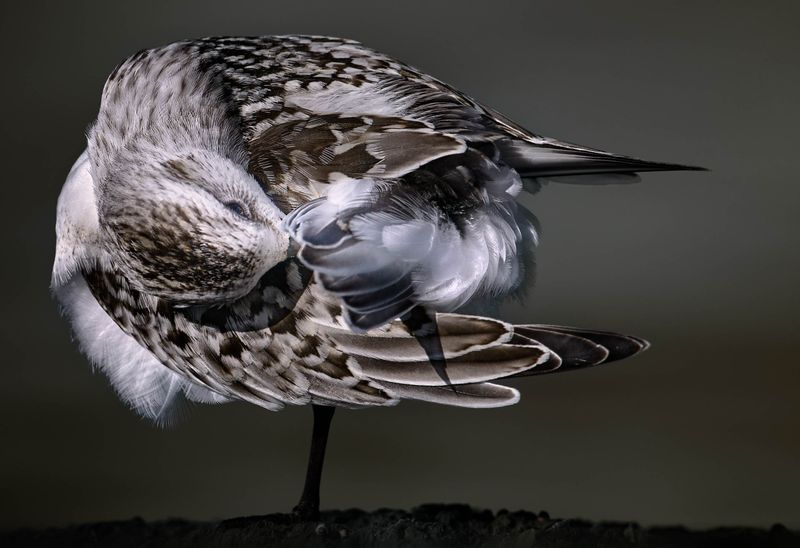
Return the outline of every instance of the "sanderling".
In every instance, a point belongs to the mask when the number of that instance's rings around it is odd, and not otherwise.
[[[638,171],[693,169],[632,159],[536,135],[443,82],[351,40],[313,36],[248,37],[220,37],[181,42],[135,54],[113,70],[104,87],[99,114],[88,135],[88,146],[71,171],[59,197],[53,287],[85,355],[108,377],[121,398],[143,416],[165,424],[185,402],[219,403],[240,399],[274,411],[288,404],[313,406],[315,421],[305,489],[295,512],[307,518],[318,513],[320,478],[328,428],[335,407],[390,406],[405,398],[479,409],[517,403],[519,391],[495,382],[499,379],[582,368],[627,357],[646,348],[645,340],[613,333],[540,324],[515,325],[493,318],[457,313],[466,306],[497,301],[524,287],[538,235],[534,217],[515,199],[522,191],[536,192],[543,181],[588,182],[635,178]]]

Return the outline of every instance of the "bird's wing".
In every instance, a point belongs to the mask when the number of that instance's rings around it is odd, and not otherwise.
[[[264,176],[270,192],[280,200],[286,189],[271,187],[286,172],[266,157],[273,152],[260,141],[264,131],[287,136],[287,130],[302,132],[303,128],[291,123],[327,114],[329,122],[338,117],[383,116],[422,122],[437,132],[453,136],[470,144],[495,143],[499,159],[528,177],[691,169],[686,166],[640,160],[568,143],[536,134],[451,86],[416,69],[352,40],[320,36],[266,36],[262,37],[214,37],[196,41],[194,45],[207,66],[218,72],[230,97],[232,106],[241,119],[242,132],[255,161],[252,165],[255,176]],[[408,141],[397,141],[382,154],[407,154],[402,149]],[[433,150],[430,155],[419,149],[419,160],[438,158],[442,153]],[[294,134],[286,148],[291,149],[304,141],[305,137]],[[330,162],[333,146],[317,158],[322,164]],[[311,122],[309,129],[318,131],[319,124]],[[312,132],[308,136],[319,144],[319,137]],[[306,184],[302,177],[293,182],[298,185]],[[300,165],[308,160],[300,155]]]
[[[465,142],[457,137],[437,131],[428,124],[407,118],[366,113],[362,115],[349,115],[341,113],[314,113],[309,111],[307,117],[279,123],[260,132],[248,143],[251,154],[250,171],[259,174],[275,204],[285,211],[290,211],[303,204],[326,193],[332,183],[351,180],[395,180],[438,158],[464,152],[467,148]]]
[[[422,337],[404,322],[394,321],[366,334],[354,333],[337,322],[318,317],[310,319],[314,332],[326,339],[333,350],[329,353],[353,376],[395,399],[414,399],[449,405],[480,408],[510,405],[519,400],[519,394],[515,389],[497,384],[502,379],[571,370],[598,365],[625,358],[645,350],[648,343],[635,337],[613,333],[547,325],[513,325],[490,318],[457,314],[437,314],[434,330]],[[311,390],[316,403],[336,400],[354,405],[364,405],[362,396],[343,393],[337,384],[323,382]],[[436,344],[442,368],[433,367],[428,342]],[[330,386],[334,386],[336,396],[332,397]]]
[[[184,379],[174,387],[184,388],[187,399],[222,402],[234,397],[275,411],[287,404],[313,403],[356,407],[392,405],[405,398],[464,407],[495,407],[513,404],[520,398],[517,390],[495,383],[503,379],[582,368],[628,357],[645,349],[648,344],[638,338],[604,332],[547,325],[515,325],[489,318],[459,314],[438,314],[425,333],[407,321],[392,321],[367,334],[353,332],[343,324],[339,303],[309,279],[309,274],[292,258],[269,272],[245,299],[217,307],[176,307],[132,288],[121,274],[93,269],[83,275],[96,301],[122,330],[150,352],[158,360]],[[171,393],[145,393],[137,388],[162,388],[146,378],[106,368],[126,398],[135,384],[137,399],[128,398],[145,413],[154,414],[145,405],[158,400],[167,401]],[[121,356],[113,368],[136,356]],[[87,327],[95,340],[98,334],[95,324]]]
[[[315,272],[322,285],[342,299],[350,326],[361,331],[376,327],[420,305],[437,310],[454,310],[476,296],[497,297],[520,287],[536,240],[535,219],[514,200],[523,187],[522,179],[677,168],[617,156],[535,135],[448,85],[353,41],[322,37],[288,36],[254,38],[214,38],[198,41],[196,45],[206,64],[218,72],[240,118],[251,172],[287,216],[285,227],[302,248],[298,257]]]

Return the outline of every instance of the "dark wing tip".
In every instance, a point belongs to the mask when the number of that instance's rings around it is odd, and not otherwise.
[[[630,159],[631,165],[634,165],[634,172],[659,171],[690,171],[707,172],[711,169],[703,167],[691,165],[677,164],[658,162],[653,162],[634,159]],[[637,164],[642,167],[636,168]]]
[[[660,171],[709,171],[704,167],[642,160],[636,158],[613,154],[598,150],[549,139],[539,143],[516,140],[503,140],[497,142],[501,157],[524,177],[549,177],[617,173],[630,173]]]
[[[563,360],[562,367],[549,370],[534,369],[521,375],[528,375],[556,371],[568,371],[620,360],[636,355],[648,349],[650,345],[647,341],[638,337],[610,332],[551,325],[514,325],[514,332],[546,345]]]
[[[647,341],[638,337],[609,332],[553,326],[552,329],[559,330],[583,337],[592,341],[606,348],[610,352],[604,363],[621,360],[638,354],[648,349],[650,345]]]

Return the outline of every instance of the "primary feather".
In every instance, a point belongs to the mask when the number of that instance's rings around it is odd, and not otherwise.
[[[315,36],[221,37],[182,42],[137,53],[114,70],[104,88],[99,115],[89,134],[88,150],[70,173],[59,200],[53,287],[85,352],[109,377],[122,397],[141,413],[162,423],[183,401],[222,402],[237,398],[270,409],[309,403],[358,407],[394,404],[405,398],[469,407],[490,407],[516,403],[518,391],[488,381],[586,367],[626,357],[647,347],[640,339],[610,333],[543,325],[514,326],[491,318],[449,313],[483,299],[497,300],[518,290],[526,281],[538,237],[535,218],[515,200],[523,188],[536,189],[544,178],[569,182],[624,179],[639,171],[687,168],[631,159],[535,135],[459,91],[411,67],[350,40]]]

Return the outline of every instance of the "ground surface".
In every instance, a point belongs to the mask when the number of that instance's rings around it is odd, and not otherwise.
[[[337,547],[452,546],[573,547],[668,547],[781,548],[800,547],[800,535],[778,524],[766,529],[740,528],[721,528],[694,532],[680,527],[643,528],[633,523],[595,523],[579,520],[552,519],[545,513],[499,511],[495,513],[477,510],[461,505],[425,505],[409,511],[384,509],[371,512],[355,510],[325,512],[316,522],[299,522],[284,514],[239,518],[216,522],[194,522],[175,520],[149,523],[139,519],[125,521],[82,525],[38,531],[24,530],[0,534],[0,547],[63,547],[78,546],[110,548],[115,547],[259,547],[274,546]]]

